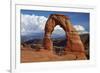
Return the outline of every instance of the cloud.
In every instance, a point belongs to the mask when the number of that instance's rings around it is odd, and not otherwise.
[[[43,16],[37,16],[33,14],[34,15],[27,15],[21,14],[21,34],[23,35],[33,32],[39,32],[45,29],[44,28],[44,27],[47,20],[47,18]]]
[[[76,32],[77,30],[79,34],[83,34],[88,33],[82,25],[74,25],[74,27],[76,30]]]
[[[78,31],[85,31],[85,28],[81,25],[74,25],[74,28]]]
[[[62,34],[63,35],[65,35],[65,33],[63,29],[58,25],[54,28],[54,30],[52,34],[54,34],[58,35],[58,36]]]

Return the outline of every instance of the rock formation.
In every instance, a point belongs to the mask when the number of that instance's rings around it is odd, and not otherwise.
[[[58,25],[62,28],[63,28],[64,32],[65,31],[67,41],[66,39],[66,48],[65,46],[64,50],[67,51],[73,52],[84,53],[81,55],[85,57],[85,52],[84,54],[85,50],[84,47],[79,35],[78,34],[78,33],[73,26],[70,21],[68,16],[63,15],[59,14],[51,14],[48,19],[45,25],[45,27],[44,31],[45,31],[44,35],[44,39],[43,42],[44,40],[43,44],[44,48],[51,51],[53,50],[53,43],[51,38],[52,32],[53,32],[55,27]]]

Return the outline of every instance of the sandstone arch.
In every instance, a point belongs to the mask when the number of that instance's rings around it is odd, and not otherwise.
[[[51,14],[48,19],[45,25],[45,29],[43,30],[45,30],[43,44],[44,48],[51,51],[53,50],[53,43],[51,37],[53,31],[55,27],[55,26],[59,25],[62,29],[63,27],[64,32],[65,31],[67,39],[66,47],[64,49],[65,51],[78,52],[85,52],[84,47],[79,35],[78,34],[78,33],[74,28],[71,23],[68,16],[66,16],[59,14]]]

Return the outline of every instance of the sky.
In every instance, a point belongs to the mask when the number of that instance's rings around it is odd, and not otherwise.
[[[77,12],[62,12],[58,11],[60,12],[52,11],[45,11],[31,10],[26,10],[22,9],[20,13],[21,13],[21,34],[24,35],[31,33],[36,33],[40,32],[44,30],[45,24],[50,14],[62,14],[66,16],[69,16],[71,22],[75,28],[76,30],[81,31],[82,30],[84,32],[89,32],[89,13],[85,13],[79,12],[81,13]],[[56,27],[55,28],[54,34],[55,33],[59,32],[59,34],[63,32],[65,32],[58,26]]]

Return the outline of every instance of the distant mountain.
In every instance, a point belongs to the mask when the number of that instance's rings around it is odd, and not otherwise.
[[[43,39],[44,33],[30,33],[32,34],[25,35],[21,35],[21,42],[25,42],[31,40],[39,39]],[[55,39],[65,38],[65,35],[54,34],[50,36],[54,39],[57,38]]]
[[[31,40],[38,39],[42,39],[43,37],[43,33],[30,33],[32,34],[25,35],[21,35],[21,42],[25,42]]]

